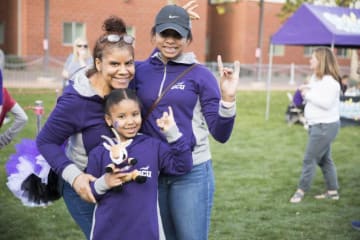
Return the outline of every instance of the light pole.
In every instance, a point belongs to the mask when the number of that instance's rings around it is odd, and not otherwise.
[[[259,82],[261,81],[262,73],[261,68],[262,70],[262,48],[263,30],[263,23],[264,5],[264,0],[260,0],[259,5],[259,19],[258,36],[258,40],[256,52],[257,62],[257,81]]]
[[[45,6],[45,11],[44,28],[44,38],[43,42],[44,56],[44,67],[46,71],[48,69],[49,57],[49,3],[50,5],[49,0],[44,0]]]

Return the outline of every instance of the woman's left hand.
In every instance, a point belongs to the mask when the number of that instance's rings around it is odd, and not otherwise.
[[[240,62],[235,60],[234,65],[234,69],[225,67],[224,68],[221,56],[222,55],[218,55],[217,59],[218,65],[218,69],[220,76],[220,83],[221,97],[223,101],[230,102],[234,102],[236,98],[236,94],[238,86],[239,81],[240,67]]]
[[[305,96],[310,89],[309,85],[308,84],[304,84],[300,86],[299,85],[299,89],[301,92],[302,97],[305,98]]]
[[[195,11],[194,13],[194,9],[198,7],[198,3],[197,5],[196,0],[192,0],[188,1],[184,6],[182,6],[187,12],[191,20],[196,20],[200,19],[200,17]]]
[[[95,197],[93,195],[90,186],[90,182],[92,182],[96,180],[96,178],[90,174],[82,173],[74,179],[74,181],[72,185],[73,188],[80,197],[86,201],[93,203],[96,203]]]

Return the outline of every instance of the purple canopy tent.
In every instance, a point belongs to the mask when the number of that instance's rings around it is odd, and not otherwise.
[[[270,94],[270,90],[272,71],[273,45],[293,45],[314,46],[318,45],[325,46],[337,47],[360,48],[360,9],[354,9],[339,7],[333,7],[314,5],[304,3],[281,27],[276,33],[272,35],[270,43],[269,67],[268,71],[267,88],[267,102],[265,119],[268,120],[269,116]]]

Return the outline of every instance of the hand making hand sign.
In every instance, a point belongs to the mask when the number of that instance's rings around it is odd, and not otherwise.
[[[186,4],[182,6],[187,12],[191,20],[196,20],[200,19],[200,17],[195,11],[194,13],[194,9],[198,7],[199,6],[196,2],[196,0],[192,0],[186,3]]]
[[[166,132],[177,123],[175,122],[173,112],[171,107],[169,105],[168,110],[169,108],[169,112],[164,112],[161,118],[157,119],[157,124],[160,129],[164,132]]]
[[[119,164],[124,160],[127,158],[127,152],[126,147],[131,144],[132,140],[133,139],[130,139],[124,142],[125,141],[122,142],[118,133],[114,128],[110,128],[114,134],[116,138],[115,140],[103,135],[104,136],[100,136],[108,142],[103,142],[103,146],[109,151],[111,160],[115,163]]]
[[[223,66],[222,58],[219,54],[217,58],[218,65],[218,69],[220,76],[220,87],[222,100],[226,102],[233,102],[235,101],[237,89],[239,81],[240,67],[240,62],[235,60],[234,65],[234,69],[226,67]]]

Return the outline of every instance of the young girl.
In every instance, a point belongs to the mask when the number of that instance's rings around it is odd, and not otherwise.
[[[309,126],[308,132],[309,136],[306,150],[303,162],[302,172],[297,190],[289,201],[292,203],[297,203],[301,202],[305,194],[310,188],[311,184],[316,172],[316,164],[321,168],[326,184],[326,192],[322,194],[315,196],[316,199],[328,199],[339,200],[338,189],[338,182],[336,168],[331,156],[331,145],[335,138],[339,130],[340,124],[339,108],[340,104],[340,77],[338,65],[335,57],[333,53],[329,48],[321,47],[314,51],[310,60],[310,68],[314,71],[309,84],[303,85],[300,88],[305,101],[305,117]]]
[[[143,240],[159,239],[157,209],[157,198],[158,176],[159,172],[175,175],[185,174],[192,169],[192,159],[190,147],[184,136],[179,131],[173,117],[172,108],[168,108],[169,112],[164,112],[157,121],[157,125],[164,135],[169,144],[164,143],[157,139],[138,133],[142,123],[140,103],[134,92],[129,89],[118,89],[111,92],[107,97],[105,105],[105,118],[108,125],[114,128],[117,138],[114,143],[110,141],[100,145],[92,150],[89,155],[89,162],[86,172],[98,178],[95,182],[91,183],[91,187],[97,202],[94,214],[94,219],[92,228],[91,239],[132,239]],[[106,173],[107,166],[113,162],[119,163],[128,159],[136,159],[136,164],[122,169],[116,169],[111,173]],[[127,182],[136,168],[137,173],[146,178],[145,183],[138,183],[134,181]],[[121,192],[111,189],[121,184]]]

